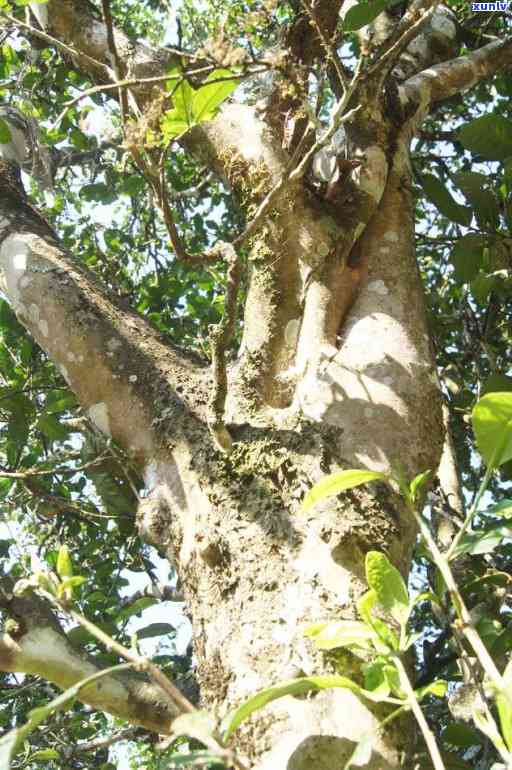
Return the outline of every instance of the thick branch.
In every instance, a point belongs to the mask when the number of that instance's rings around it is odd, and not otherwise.
[[[452,96],[473,86],[477,83],[491,76],[497,72],[512,66],[512,36],[502,41],[495,41],[465,56],[428,68],[406,81],[401,89],[403,102],[417,103],[422,117],[432,103]]]
[[[34,595],[19,597],[13,596],[11,582],[4,578],[0,583],[0,605],[8,614],[11,620],[7,625],[8,630],[0,637],[0,671],[38,675],[64,689],[68,688],[103,669],[95,661],[70,643],[55,617],[45,602]],[[106,711],[131,723],[159,733],[168,733],[173,719],[178,713],[176,707],[162,689],[134,672],[126,672],[103,677],[80,692],[80,699],[94,708]]]
[[[53,360],[97,427],[109,436],[113,437],[137,459],[145,464],[156,452],[159,442],[155,429],[156,421],[164,410],[175,431],[193,413],[202,419],[206,397],[201,395],[200,379],[206,374],[199,365],[181,355],[179,351],[168,344],[142,319],[134,313],[122,309],[106,291],[62,249],[38,214],[0,172],[0,269],[4,292],[19,319]],[[166,423],[164,419],[157,427],[160,434]]]

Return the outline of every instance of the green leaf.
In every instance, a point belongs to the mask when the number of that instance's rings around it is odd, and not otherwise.
[[[346,677],[333,675],[306,677],[287,681],[261,691],[252,697],[228,715],[225,721],[223,738],[226,742],[233,734],[240,724],[253,713],[276,699],[289,695],[299,696],[314,690],[320,690],[334,688],[348,689],[357,694],[364,694],[367,698],[373,695],[362,689],[354,682]]]
[[[482,267],[483,262],[484,250],[486,246],[486,240],[484,236],[476,234],[468,234],[457,240],[450,256],[451,261],[454,266],[454,270],[455,278],[458,283],[469,283],[475,279]]]
[[[114,202],[116,199],[115,191],[110,188],[104,183],[96,183],[94,184],[84,185],[81,189],[79,194],[82,199],[89,201],[93,201],[105,203],[105,204]]]
[[[458,139],[464,148],[489,160],[504,160],[512,155],[512,121],[498,114],[488,114],[467,123],[458,130]]]
[[[428,470],[424,472],[417,475],[411,482],[409,488],[409,492],[411,501],[415,502],[417,498],[418,492],[422,489],[432,476],[432,470]]]
[[[503,674],[503,680],[505,689],[505,693],[501,692],[496,695],[496,703],[500,720],[500,725],[502,733],[509,751],[512,751],[512,706],[511,702],[512,684],[512,658],[508,663]]]
[[[358,621],[351,621],[347,620],[323,624],[317,624],[305,630],[305,635],[311,638],[317,648],[323,650],[330,650],[339,647],[349,647],[356,646],[371,649],[370,641],[375,638],[376,634],[374,630],[365,623]]]
[[[512,518],[512,499],[504,499],[487,509],[486,513],[506,518]]]
[[[10,143],[12,139],[12,135],[8,125],[5,120],[0,118],[0,144],[6,144]]]
[[[37,421],[36,427],[51,441],[64,441],[69,435],[69,430],[65,425],[60,423],[59,419],[52,414],[41,414]]]
[[[367,581],[370,586],[375,592],[378,601],[385,611],[391,615],[400,625],[404,625],[407,621],[409,613],[409,598],[407,589],[402,577],[397,569],[392,565],[384,554],[376,551],[369,551],[366,556],[365,565]]]
[[[473,428],[478,449],[487,465],[491,468],[496,468],[512,458],[512,393],[491,393],[484,396],[478,401],[473,410],[472,415]]]
[[[372,616],[371,612],[377,603],[377,593],[371,589],[364,593],[357,602],[357,608],[359,614],[367,624],[371,626],[372,622]]]
[[[61,545],[59,550],[56,568],[57,573],[61,579],[64,578],[69,578],[73,576],[73,570],[72,563],[68,548],[66,544]]]
[[[194,96],[196,92],[187,80],[185,78],[172,92],[172,101],[176,117],[182,120],[190,127],[194,124],[193,107]]]
[[[386,665],[385,659],[380,659],[364,666],[364,688],[372,692],[378,693],[385,697],[389,696],[391,690],[389,680],[385,674],[384,670]]]
[[[479,555],[490,553],[498,547],[506,536],[510,536],[510,533],[502,533],[499,528],[489,530],[484,530],[471,532],[464,535],[459,542],[454,552],[454,557],[464,554]]]
[[[452,178],[455,183],[463,192],[465,196],[473,208],[478,222],[481,226],[493,229],[497,228],[499,224],[499,211],[497,199],[492,191],[488,189],[489,179],[486,175],[480,173],[469,171],[464,171],[452,175]]]
[[[448,683],[444,680],[436,680],[422,688],[418,688],[415,692],[417,698],[420,702],[426,695],[433,695],[437,697],[442,698],[445,696],[448,689]]]
[[[176,629],[171,624],[165,623],[152,623],[135,632],[139,640],[144,639],[167,635],[174,633]]]
[[[468,725],[460,722],[456,722],[448,725],[442,732],[442,738],[444,742],[459,748],[468,748],[472,746],[479,746],[482,742],[482,737],[478,732]]]
[[[427,196],[443,215],[452,221],[467,226],[471,223],[472,213],[470,209],[461,205],[456,202],[448,190],[445,184],[435,176],[430,174],[423,174],[421,177],[421,184]]]
[[[343,20],[343,27],[345,31],[354,31],[360,29],[370,23],[390,4],[388,0],[373,0],[370,2],[360,2],[349,9]]]
[[[339,494],[342,491],[376,480],[383,480],[387,479],[386,473],[354,469],[350,469],[329,475],[316,484],[312,488],[305,497],[301,508],[301,512],[305,512],[309,510],[317,503],[325,498]]]
[[[37,759],[42,760],[57,760],[60,758],[60,754],[54,749],[49,748],[36,751],[32,754],[30,756],[28,761],[31,762]]]
[[[144,179],[140,175],[136,174],[132,174],[123,179],[120,188],[120,192],[127,195],[131,197],[135,197],[141,193],[145,188],[146,184]]]
[[[61,598],[65,596],[72,596],[74,588],[78,587],[86,582],[86,577],[82,576],[75,576],[64,579],[61,583],[58,589],[58,597]]]
[[[169,110],[163,117],[161,123],[162,136],[164,143],[168,143],[172,140],[188,131],[190,127],[188,122],[179,117],[174,110]]]
[[[208,77],[206,83],[197,90],[193,97],[192,110],[194,118],[197,123],[203,122],[212,119],[220,106],[226,99],[236,88],[239,81],[235,79],[223,80],[219,82],[208,83],[210,81],[228,77],[233,74],[227,69],[219,69],[213,71]]]
[[[125,620],[133,615],[140,613],[144,610],[158,603],[158,601],[155,597],[143,596],[122,608],[116,617],[116,622]]]

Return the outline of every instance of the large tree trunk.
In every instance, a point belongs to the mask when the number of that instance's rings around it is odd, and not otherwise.
[[[137,514],[140,532],[177,564],[194,630],[194,646],[203,703],[224,711],[264,687],[295,676],[331,670],[302,633],[309,622],[354,616],[355,601],[365,589],[364,558],[367,550],[380,549],[407,575],[416,531],[391,489],[381,483],[323,502],[305,516],[298,511],[304,492],[325,474],[341,468],[398,469],[408,477],[438,466],[443,440],[441,404],[414,250],[414,205],[408,148],[413,130],[431,100],[444,97],[488,74],[510,50],[496,45],[495,58],[435,67],[408,80],[399,92],[402,105],[409,105],[408,120],[397,120],[395,112],[368,89],[360,94],[361,109],[349,126],[351,146],[363,162],[346,198],[334,209],[300,185],[288,186],[252,240],[250,285],[241,353],[230,372],[226,423],[234,443],[229,455],[217,450],[207,426],[210,373],[200,361],[166,345],[144,321],[121,308],[62,249],[4,175],[4,194],[0,200],[0,257],[6,293],[20,319],[57,364],[97,427],[120,442],[143,468],[149,494]],[[341,767],[359,738],[377,724],[382,711],[344,690],[331,690],[306,699],[286,697],[243,725],[236,745],[261,770],[317,770]],[[282,173],[287,160],[271,118],[246,105],[229,105],[211,124],[194,129],[186,139],[188,148],[224,175],[247,204],[258,204]],[[101,24],[89,18],[86,4],[67,0],[47,28],[53,35],[92,57],[96,64],[77,56],[78,65],[101,81],[109,55]],[[368,768],[413,767],[403,760],[413,731],[392,727],[377,740]],[[129,71],[144,75],[160,73],[166,55],[119,41]],[[23,669],[23,634],[9,650],[9,670]],[[353,677],[360,676],[360,662],[347,656],[343,664]],[[39,672],[62,685],[70,677],[44,669]],[[134,92],[141,107],[152,92],[141,87]],[[168,731],[168,712],[160,731]],[[48,3],[50,20],[56,0]],[[80,25],[71,21],[79,9]]]

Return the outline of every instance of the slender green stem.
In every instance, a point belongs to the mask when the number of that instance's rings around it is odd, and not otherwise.
[[[459,619],[456,623],[456,627],[464,636],[470,645],[493,686],[496,692],[506,699],[512,709],[512,692],[507,689],[503,678],[473,624],[472,619],[457,585],[446,556],[441,553],[428,527],[414,507],[410,505],[410,510],[419,526],[420,531],[443,578]]]
[[[434,766],[435,770],[446,770],[441,754],[434,735],[427,722],[409,678],[406,670],[399,655],[395,653],[392,658],[399,675],[401,686],[407,697],[408,703],[414,715],[422,733]]]
[[[479,505],[481,499],[488,485],[494,469],[491,464],[490,466],[489,464],[474,501],[459,531],[454,538],[446,554],[446,559],[449,561],[454,558],[456,549],[461,539],[470,525]]]

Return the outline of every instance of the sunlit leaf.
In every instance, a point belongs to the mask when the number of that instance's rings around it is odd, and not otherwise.
[[[219,69],[213,71],[208,77],[205,83],[194,93],[192,108],[195,121],[200,122],[209,120],[213,117],[220,106],[226,99],[236,88],[239,81],[231,77],[232,71],[225,69]],[[218,81],[222,78],[219,82],[209,82],[212,81]]]
[[[386,474],[379,472],[351,469],[338,472],[326,477],[312,487],[305,497],[301,509],[302,513],[308,511],[317,503],[331,496],[336,495],[345,490],[376,480],[383,480],[387,478]]]
[[[409,613],[409,598],[407,589],[403,579],[398,570],[392,565],[384,554],[376,551],[369,551],[366,556],[365,564],[367,581],[370,586],[375,592],[379,603],[398,623],[403,624],[407,621]]]
[[[478,449],[488,466],[493,468],[503,464],[512,458],[512,393],[507,392],[503,393],[491,393],[482,397],[473,409],[472,416],[473,428]]]

